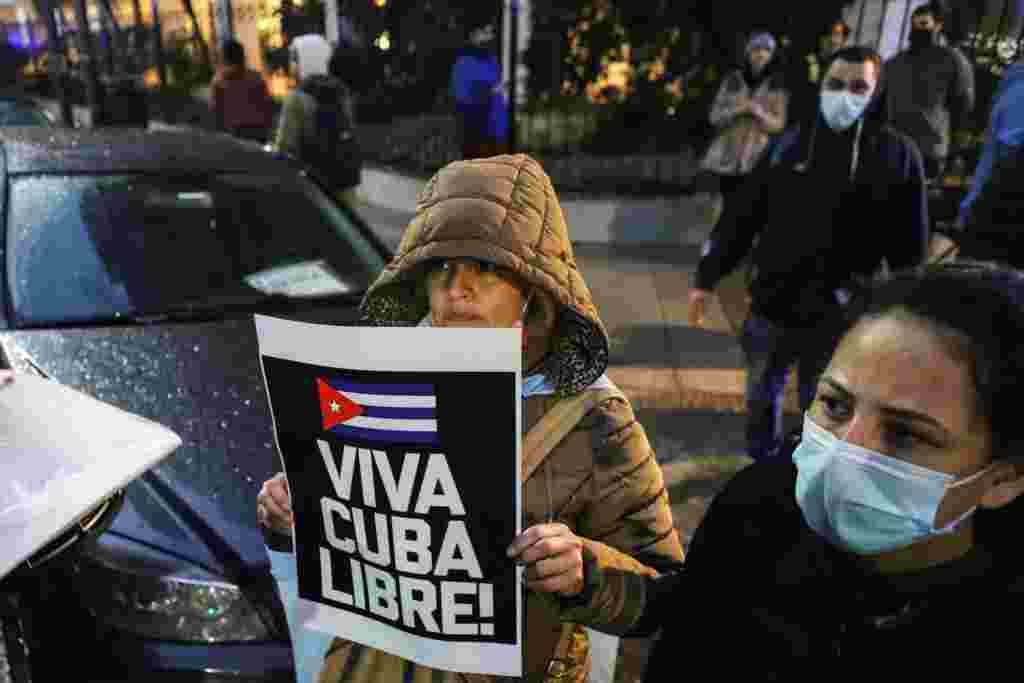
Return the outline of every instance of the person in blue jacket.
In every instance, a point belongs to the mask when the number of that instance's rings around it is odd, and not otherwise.
[[[468,45],[460,51],[453,67],[450,84],[458,120],[463,159],[468,159],[494,156],[508,152],[508,104],[505,96],[501,67],[494,53],[495,30],[491,24],[471,31]]]
[[[997,162],[1006,160],[1024,145],[1024,60],[1008,67],[994,97],[994,102],[982,154],[975,171],[971,189],[960,205],[959,224],[964,227],[968,224],[972,208],[976,203],[980,194],[989,182]]]

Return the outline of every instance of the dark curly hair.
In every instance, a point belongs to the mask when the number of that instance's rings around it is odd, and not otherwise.
[[[1024,440],[1024,424],[1018,406],[1021,388],[1024,384],[1024,273],[990,262],[960,261],[898,272],[871,285],[850,309],[838,339],[864,319],[903,315],[925,324],[941,342],[952,358],[962,361],[968,368],[975,391],[975,415],[985,420],[991,431],[994,459],[1021,455],[1021,444]]]

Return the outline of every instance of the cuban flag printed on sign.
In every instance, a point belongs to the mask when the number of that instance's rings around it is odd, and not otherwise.
[[[408,443],[439,446],[436,413],[436,398],[434,386],[429,384],[365,384],[341,380],[328,381],[318,378],[317,385],[324,430],[335,434],[378,443]]]

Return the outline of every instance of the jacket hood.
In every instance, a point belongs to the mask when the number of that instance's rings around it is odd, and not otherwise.
[[[561,308],[544,372],[561,396],[576,394],[600,378],[608,363],[608,336],[594,304],[591,293],[577,267],[565,219],[550,179],[537,161],[526,155],[505,155],[492,158],[453,162],[431,177],[418,199],[416,213],[404,234],[394,258],[367,292],[361,307],[365,322],[380,325],[415,325],[428,314],[429,306],[423,284],[426,264],[434,259],[468,257],[490,262],[513,271],[528,284],[547,292]]]

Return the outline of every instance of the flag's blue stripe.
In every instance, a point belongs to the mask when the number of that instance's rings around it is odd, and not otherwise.
[[[328,383],[334,388],[343,392],[347,391],[356,393],[388,395],[403,395],[430,396],[434,395],[434,385],[428,384],[367,384],[336,380],[332,380]]]
[[[343,426],[339,425],[330,430],[340,436],[349,436],[375,442],[390,443],[410,443],[430,445],[439,445],[438,436],[436,432],[395,431]]]
[[[387,418],[410,419],[436,419],[436,410],[433,408],[414,408],[392,407],[361,406],[364,410],[363,415],[368,417]]]

